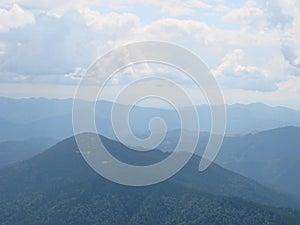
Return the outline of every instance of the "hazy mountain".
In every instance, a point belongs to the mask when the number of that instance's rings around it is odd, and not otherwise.
[[[284,195],[269,189],[253,181],[213,164],[209,169],[202,173],[197,170],[200,158],[196,156],[176,175],[163,183],[146,187],[136,188],[119,185],[110,182],[98,175],[86,164],[77,148],[74,138],[70,138],[57,144],[46,151],[28,160],[0,170],[0,221],[4,224],[122,224],[209,224],[295,224],[299,223],[300,217],[299,211],[284,209],[277,209],[248,202],[249,201],[276,206],[286,206],[300,208],[300,201],[296,198]],[[159,161],[169,155],[156,150],[146,153],[129,150],[119,143],[102,137],[105,144],[114,156],[126,162],[134,164],[147,164]]]
[[[39,120],[51,117],[59,116],[72,113],[72,106],[73,100],[71,99],[60,100],[60,99],[31,98],[17,99],[0,97],[0,117],[8,121],[16,123],[25,124]]]
[[[244,105],[242,104],[236,104],[227,106],[227,134],[242,133],[248,133],[252,131],[259,131],[288,126],[300,126],[300,110],[294,110],[284,107],[271,107],[261,103],[255,103],[253,104]]]
[[[27,134],[24,132],[25,128],[23,125],[17,124],[6,120],[2,118],[0,118],[0,141],[4,141],[18,139],[25,139],[29,136],[32,136],[32,134]]]
[[[56,139],[63,139],[72,136],[72,99],[63,100],[49,99],[11,99],[1,97],[0,102],[0,141],[13,140],[19,140],[36,137],[40,137],[41,133],[45,136]],[[246,105],[236,104],[227,106],[227,134],[248,133],[254,131],[258,131],[287,126],[300,126],[300,111],[282,107],[272,107],[259,103]],[[180,128],[180,121],[176,112],[172,110],[147,107],[134,107],[131,112],[129,121],[133,131],[139,136],[148,132],[148,123],[154,117],[160,117],[164,119],[169,131]],[[96,105],[96,119],[98,132],[110,138],[115,138],[111,123],[110,124],[112,102],[100,101]],[[201,131],[210,131],[210,113],[208,105],[197,106],[201,127]]]
[[[299,111],[281,107],[271,107],[258,103],[256,104],[243,105],[239,104],[227,106],[228,119],[227,124],[227,134],[241,132],[247,134],[245,135],[237,135],[226,138],[220,154],[218,158],[218,163],[227,168],[270,185],[273,187],[300,195],[300,182],[297,176],[299,155],[298,152],[299,147],[298,136],[291,135],[297,128],[289,128],[279,129],[279,133],[266,131],[258,134],[260,130],[292,124],[297,125],[300,119],[300,115]],[[42,137],[47,137],[51,139],[61,139],[72,136],[72,100],[34,99],[16,99],[0,98],[0,142],[30,139],[38,139]],[[171,130],[177,129],[178,123],[178,116],[172,110],[140,107],[135,107],[132,111],[130,119],[130,123],[134,132],[139,135],[147,136],[148,123],[150,119],[156,116],[160,116],[165,119],[169,129],[166,139],[159,149],[166,151],[175,147],[178,135]],[[103,101],[97,103],[96,112],[96,120],[99,133],[110,138],[115,138],[113,129],[110,122],[110,114],[112,103]],[[208,106],[197,106],[201,120],[201,131],[209,130],[209,111]],[[205,134],[200,141],[197,154],[201,155],[209,134]],[[265,154],[262,158],[261,153]],[[251,131],[252,134],[247,135]],[[285,146],[289,146],[288,150]]]
[[[0,167],[22,161],[30,158],[44,151],[55,143],[56,143],[56,140],[51,139],[47,138],[40,138],[36,139],[30,139],[22,141],[10,141],[0,142]]]
[[[286,127],[240,136],[225,138],[221,151],[217,158],[217,162],[224,167],[237,172],[246,176],[267,184],[275,188],[300,195],[300,178],[298,174],[300,170],[300,128],[296,127]]]
[[[300,196],[300,179],[297,172],[300,171],[300,128],[296,127],[284,127],[260,132],[255,132],[243,135],[233,135],[225,137],[220,151],[216,159],[216,162],[223,167],[258,181],[272,187],[285,192],[289,192]],[[174,130],[167,133],[166,138],[160,145],[158,148],[163,151],[168,152],[174,150],[179,139],[180,130]],[[200,133],[200,137],[198,145],[196,149],[196,154],[202,156],[208,141],[209,133]]]

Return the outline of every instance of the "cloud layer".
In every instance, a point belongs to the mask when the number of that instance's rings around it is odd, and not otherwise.
[[[210,1],[205,0],[171,1],[146,0],[142,2],[135,0],[114,0],[109,2],[100,0],[35,1],[31,0],[3,0],[0,4],[0,83],[36,83],[68,85],[76,85],[82,75],[95,60],[110,49],[129,42],[144,40],[153,40],[168,41],[185,47],[194,52],[205,61],[222,87],[229,90],[268,92],[272,93],[283,91],[284,84],[292,84],[295,77],[300,76],[300,0],[278,0],[261,2],[257,1],[243,1],[238,3],[218,0]]]

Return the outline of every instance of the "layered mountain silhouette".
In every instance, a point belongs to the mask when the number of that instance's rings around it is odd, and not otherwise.
[[[24,140],[16,141],[8,141],[0,142],[0,168],[7,165],[26,160],[44,151],[51,146],[57,142],[57,141],[52,139],[46,138],[37,138],[33,139]]]
[[[61,140],[72,135],[72,109],[73,99],[68,99],[63,100],[53,99],[34,98],[28,99],[13,99],[0,97],[0,141],[17,140],[22,140],[32,138],[47,137]],[[259,131],[288,126],[300,126],[300,111],[291,109],[284,107],[272,107],[259,103],[245,105],[239,104],[227,105],[227,134],[233,134],[248,133],[254,131]],[[144,134],[148,129],[148,122],[154,117],[160,117],[165,120],[169,132],[180,128],[180,120],[175,110],[150,107],[135,106],[131,112],[130,123],[133,131],[138,135]],[[110,121],[113,103],[105,101],[98,101],[96,105],[96,120],[99,133],[110,138],[115,138],[113,130]],[[202,132],[210,132],[210,126],[211,116],[209,106],[205,105],[196,106],[199,115]],[[123,107],[132,107],[127,105]]]
[[[295,197],[279,193],[242,176],[224,169],[214,163],[204,173],[197,170],[200,157],[194,155],[189,163],[176,175],[162,183],[146,187],[128,187],[113,183],[103,178],[93,171],[84,160],[77,147],[73,136],[59,143],[42,153],[29,160],[0,169],[0,220],[2,224],[269,224],[300,224],[300,212],[294,209],[300,209],[300,201]],[[150,164],[164,159],[169,154],[156,150],[145,153],[137,152],[129,149],[117,142],[101,137],[105,145],[114,156],[122,161],[136,165]],[[277,207],[290,207],[291,209]]]
[[[275,189],[300,196],[300,179],[297,172],[300,171],[300,127],[289,126],[289,127],[278,128],[265,131],[236,135],[227,135],[224,139],[224,141],[215,162],[223,167],[267,185]],[[164,152],[169,152],[176,148],[180,134],[180,130],[174,130],[167,133],[165,140],[157,147]],[[199,141],[196,151],[197,155],[202,156],[209,138],[209,133],[202,132]]]
[[[224,167],[248,177],[252,178],[260,182],[284,191],[296,194],[300,197],[300,180],[299,176],[300,166],[300,128],[296,127],[285,127],[256,133],[233,137],[227,137],[224,141],[222,148],[216,162],[217,162]]]
[[[72,99],[63,100],[47,99],[18,99],[0,98],[0,224],[211,224],[300,224],[300,202],[299,197],[300,183],[298,176],[300,153],[300,128],[293,126],[300,126],[300,111],[281,107],[271,107],[260,103],[245,105],[239,104],[227,105],[227,136],[216,161],[220,166],[213,164],[205,172],[198,172],[198,166],[209,136],[210,124],[210,111],[207,105],[196,106],[199,114],[202,134],[194,156],[180,172],[162,183],[145,187],[129,187],[113,183],[100,176],[89,167],[78,150],[74,137],[69,138],[72,134]],[[147,165],[158,162],[167,157],[178,141],[180,124],[178,114],[172,110],[138,106],[133,108],[129,120],[132,130],[137,136],[145,137],[149,136],[148,123],[153,117],[160,117],[164,119],[168,128],[165,140],[156,150],[141,153],[129,149],[117,141],[110,120],[112,102],[100,101],[96,103],[96,122],[101,138],[113,156],[124,162],[135,165]],[[46,150],[45,149],[56,140],[66,139]],[[83,134],[88,136],[97,134]]]

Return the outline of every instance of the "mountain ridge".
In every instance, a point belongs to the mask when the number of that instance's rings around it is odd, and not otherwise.
[[[74,136],[56,144],[46,151],[26,161],[0,169],[0,221],[5,224],[125,224],[203,224],[259,224],[270,223],[292,225],[300,222],[300,212],[296,210],[280,208],[274,208],[274,206],[287,206],[300,208],[300,201],[280,194],[262,186],[253,181],[224,169],[214,164],[204,173],[200,173],[197,166],[200,158],[196,156],[176,175],[164,182],[146,187],[129,187],[113,183],[100,176],[87,165],[76,146]],[[133,156],[135,151],[124,152],[127,148],[117,142],[101,137],[105,145],[109,147],[111,153],[128,162],[134,163],[142,158],[141,154]],[[166,153],[155,151],[145,161],[150,162],[166,157]]]

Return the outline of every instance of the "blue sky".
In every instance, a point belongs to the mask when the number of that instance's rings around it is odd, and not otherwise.
[[[1,0],[0,5],[0,95],[12,97],[35,97],[68,98],[73,96],[81,77],[97,58],[111,49],[124,44],[136,41],[155,40],[171,42],[191,50],[205,62],[220,85],[227,103],[239,103],[262,102],[272,105],[282,105],[300,109],[300,0],[248,1],[230,1],[216,0],[210,1],[202,0],[170,1],[146,0],[142,1],[130,0],[114,0],[110,1],[92,0],[41,1],[29,0]],[[122,82],[116,77],[108,89],[106,98],[110,99],[118,85],[122,87]],[[186,87],[195,100],[200,102],[199,93],[190,86]],[[146,70],[140,69],[138,73]]]

